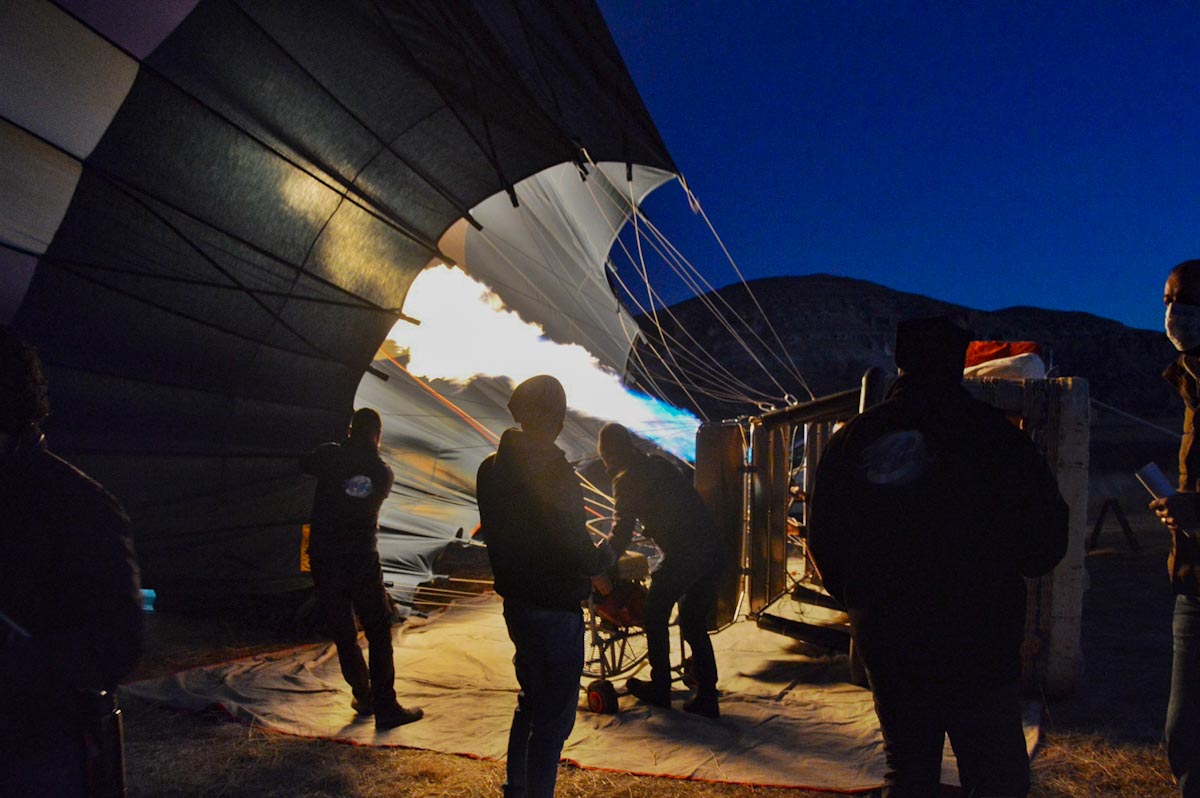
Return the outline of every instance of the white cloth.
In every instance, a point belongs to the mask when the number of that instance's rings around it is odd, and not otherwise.
[[[802,654],[803,645],[743,621],[713,636],[720,674],[721,720],[712,721],[677,710],[686,694],[677,688],[674,711],[648,708],[623,695],[619,715],[592,715],[583,705],[562,756],[582,767],[723,782],[859,791],[880,786],[884,769],[881,740],[869,691],[829,679],[832,658]],[[424,720],[377,734],[370,720],[356,717],[332,646],[312,646],[272,655],[262,655],[127,685],[123,691],[141,698],[196,711],[218,704],[239,720],[291,734],[341,740],[368,745],[411,747],[502,760],[518,689],[511,664],[512,652],[496,596],[487,596],[454,607],[431,622],[412,622],[394,631],[398,697],[402,704],[424,708]],[[1026,735],[1030,750],[1037,741],[1039,706],[1027,712]],[[942,781],[957,784],[955,760],[947,745]]]

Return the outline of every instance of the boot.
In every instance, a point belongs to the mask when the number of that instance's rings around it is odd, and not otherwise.
[[[351,702],[351,706],[359,716],[365,717],[372,715],[374,711],[373,707],[373,703],[370,697],[362,697],[354,696]]]
[[[423,710],[419,708],[407,709],[397,703],[385,710],[377,709],[375,713],[375,730],[386,730],[419,720],[423,717]]]
[[[627,681],[625,686],[627,691],[641,702],[648,705],[670,709],[671,698],[669,686],[660,685],[653,682],[631,677]]]
[[[699,690],[692,698],[685,702],[683,708],[686,712],[717,720],[720,716],[718,701],[718,693],[714,690]]]

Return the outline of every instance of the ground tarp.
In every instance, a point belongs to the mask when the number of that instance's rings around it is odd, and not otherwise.
[[[574,730],[564,749],[564,758],[582,767],[699,780],[857,792],[879,786],[884,770],[881,741],[869,691],[832,680],[836,666],[829,658],[804,654],[805,646],[742,621],[713,636],[721,677],[722,717],[718,722],[675,711],[648,708],[625,696],[618,715],[594,715],[581,706]],[[512,647],[507,637],[497,597],[489,596],[457,605],[428,622],[414,620],[394,630],[398,696],[403,705],[424,707],[424,720],[377,734],[370,719],[359,719],[351,709],[349,688],[342,681],[333,647],[319,645],[198,668],[125,686],[124,693],[194,712],[217,705],[238,720],[285,733],[368,745],[409,747],[502,760],[517,687],[511,665]],[[1036,742],[1039,707],[1028,708],[1025,734],[1030,751]],[[953,756],[947,746],[943,781],[957,784]],[[685,695],[680,688],[675,695],[677,708]]]

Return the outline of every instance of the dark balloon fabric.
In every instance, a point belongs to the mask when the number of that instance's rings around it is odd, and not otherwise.
[[[0,11],[0,65],[21,79],[0,90],[0,156],[14,168],[0,179],[0,192],[16,196],[0,214],[0,253],[5,264],[37,262],[0,282],[0,311],[42,352],[51,382],[55,408],[47,428],[62,451],[100,479],[128,506],[149,586],[165,591],[283,590],[308,584],[299,567],[300,526],[309,516],[309,499],[297,466],[297,455],[344,432],[360,380],[393,323],[414,277],[438,255],[441,235],[482,201],[553,165],[591,159],[675,170],[595,4],[498,0],[458,3],[361,0],[233,1],[151,4],[138,15],[100,2],[15,0]],[[35,181],[54,188],[39,194],[26,188]]]

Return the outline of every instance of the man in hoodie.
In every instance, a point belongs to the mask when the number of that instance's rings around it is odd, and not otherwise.
[[[1178,783],[1180,794],[1188,798],[1200,797],[1200,643],[1200,549],[1194,536],[1200,529],[1200,449],[1196,443],[1195,430],[1196,409],[1200,404],[1200,260],[1190,260],[1175,266],[1169,274],[1164,291],[1166,310],[1165,327],[1168,338],[1179,352],[1178,358],[1164,371],[1164,377],[1178,391],[1184,402],[1183,436],[1179,451],[1179,493],[1154,501],[1151,506],[1172,534],[1172,547],[1168,563],[1175,599],[1173,622],[1173,661],[1171,687],[1165,731],[1169,763]]]
[[[610,545],[618,556],[625,551],[632,538],[636,521],[641,520],[644,536],[654,541],[664,556],[654,573],[646,602],[645,625],[651,681],[629,678],[626,689],[644,703],[669,709],[671,698],[668,621],[675,604],[679,604],[679,627],[692,652],[693,673],[698,683],[696,694],[684,704],[684,710],[712,718],[719,717],[716,662],[708,631],[708,617],[717,596],[720,575],[726,562],[720,535],[704,502],[689,479],[667,460],[637,451],[627,427],[611,422],[599,430],[598,451],[613,481],[615,509]]]
[[[47,387],[38,353],[6,327],[0,326],[0,761],[0,795],[65,798],[123,788],[121,770],[102,754],[113,742],[100,739],[86,721],[99,709],[111,712],[111,704],[100,704],[134,668],[142,651],[143,627],[138,571],[129,534],[129,520],[115,499],[92,479],[48,450],[39,426],[48,413]]]
[[[301,459],[302,470],[317,477],[312,515],[309,553],[317,599],[328,632],[334,639],[343,676],[353,690],[352,707],[361,715],[374,715],[376,729],[384,730],[421,719],[423,712],[420,708],[408,709],[398,704],[394,687],[395,675],[391,635],[392,609],[383,581],[377,546],[378,513],[393,484],[393,473],[378,455],[382,426],[379,414],[369,407],[355,411],[346,441],[322,444]],[[369,669],[357,641],[356,613],[369,643]]]
[[[1025,796],[1029,788],[1029,769],[1018,698],[1026,587],[1023,578],[1046,574],[1066,553],[1068,512],[1053,475],[1031,441],[997,410],[972,398],[960,384],[969,334],[944,317],[900,323],[894,356],[901,373],[885,401],[856,417],[832,437],[818,465],[810,507],[809,546],[826,588],[847,607],[855,641],[866,667],[883,736],[888,769],[884,794],[893,798],[938,795],[944,737],[948,734],[956,755],[961,783],[971,796]]]
[[[514,665],[520,689],[508,741],[505,798],[552,798],[561,750],[574,725],[584,661],[582,601],[590,594],[590,577],[600,575],[614,560],[609,549],[593,546],[587,527],[579,477],[554,442],[563,427],[567,403],[562,385],[552,376],[539,375],[522,382],[514,391],[507,406],[521,428],[506,430],[495,453],[482,462],[477,475],[477,496],[483,536],[487,544],[497,592],[504,598],[504,616],[515,650]]]

